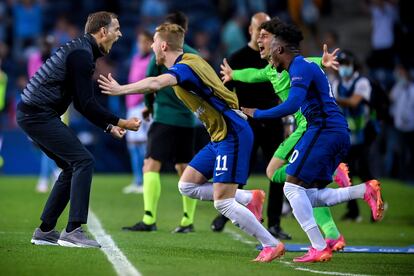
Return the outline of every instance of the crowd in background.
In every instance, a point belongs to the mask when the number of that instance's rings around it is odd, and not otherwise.
[[[17,130],[15,119],[15,107],[20,98],[20,94],[33,72],[33,65],[47,57],[61,45],[82,34],[81,28],[84,24],[88,14],[98,10],[107,10],[118,14],[123,36],[109,56],[98,61],[96,75],[112,72],[122,84],[127,82],[134,55],[140,52],[138,45],[138,35],[144,31],[152,33],[168,12],[179,10],[184,12],[189,18],[189,28],[186,42],[194,48],[217,69],[224,58],[247,44],[248,39],[247,28],[250,16],[256,12],[263,11],[299,25],[305,35],[305,40],[302,46],[306,55],[320,55],[322,43],[327,43],[330,50],[342,46],[344,41],[351,41],[354,37],[346,37],[333,24],[321,34],[320,21],[328,22],[338,2],[344,4],[349,1],[330,0],[205,0],[180,1],[158,0],[106,0],[99,1],[89,0],[79,1],[51,0],[6,0],[0,2],[0,132]],[[414,94],[413,57],[410,51],[413,47],[413,19],[410,15],[412,4],[407,0],[394,1],[375,0],[371,1],[350,1],[359,3],[356,8],[361,11],[354,16],[370,16],[371,29],[367,29],[366,38],[370,40],[368,49],[352,49],[361,72],[373,82],[378,82],[388,97],[389,102],[388,109],[389,115],[378,124],[378,132],[374,141],[370,146],[371,166],[375,176],[390,176],[412,181],[414,177],[412,170],[414,163]],[[81,136],[82,141],[87,144],[99,140],[92,133],[94,128],[74,111],[70,113],[70,124]],[[97,87],[97,96],[102,103],[118,114],[126,114],[125,100],[116,97],[110,98],[102,96]],[[332,81],[339,76],[334,72],[330,72],[329,76]],[[101,144],[112,142],[100,139]]]

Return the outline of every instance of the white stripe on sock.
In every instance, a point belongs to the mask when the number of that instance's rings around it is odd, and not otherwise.
[[[89,212],[88,225],[88,230],[101,245],[101,250],[104,252],[108,259],[112,264],[117,274],[121,276],[139,276],[141,275],[137,269],[132,265],[120,249],[116,245],[111,236],[106,233],[101,224],[98,218],[90,208]]]

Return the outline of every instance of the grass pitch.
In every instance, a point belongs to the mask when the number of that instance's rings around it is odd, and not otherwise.
[[[131,225],[142,219],[143,210],[142,195],[125,195],[121,193],[122,187],[129,183],[131,177],[126,175],[96,175],[93,181],[90,206],[101,222],[105,230],[112,238],[132,264],[144,275],[300,275],[307,274],[352,275],[362,274],[377,275],[409,275],[414,273],[414,254],[382,254],[336,253],[330,263],[304,264],[293,264],[292,258],[303,253],[288,252],[282,260],[266,264],[261,264],[249,262],[259,253],[254,249],[255,240],[229,223],[224,233],[215,233],[210,230],[210,223],[217,214],[211,202],[198,202],[195,221],[195,233],[185,234],[172,234],[171,232],[179,223],[182,215],[181,200],[177,187],[178,178],[174,175],[161,175],[162,188],[157,226],[159,231],[149,233],[133,233],[120,230],[122,226]],[[0,176],[0,275],[116,275],[112,265],[101,250],[69,248],[54,246],[34,246],[30,244],[31,235],[40,222],[39,218],[47,196],[35,192],[36,177],[10,177]],[[384,195],[389,207],[382,222],[372,224],[369,219],[369,210],[363,201],[358,201],[364,220],[360,223],[343,222],[338,219],[344,211],[346,205],[340,205],[332,208],[338,227],[345,237],[349,245],[371,245],[404,246],[414,244],[414,216],[413,209],[414,187],[396,181],[382,180]],[[282,219],[282,227],[294,237],[291,243],[308,243],[307,238],[292,216]],[[264,177],[252,176],[246,189],[261,188],[267,190],[268,183]],[[61,231],[65,226],[67,217],[66,213],[60,220],[57,228]]]

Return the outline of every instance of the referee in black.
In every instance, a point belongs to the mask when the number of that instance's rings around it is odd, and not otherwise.
[[[119,23],[116,15],[112,13],[101,11],[89,15],[85,27],[85,34],[61,47],[46,61],[30,80],[22,94],[22,100],[19,104],[16,115],[18,124],[25,132],[62,170],[49,196],[41,216],[41,226],[35,230],[31,242],[37,245],[58,245],[73,247],[101,247],[98,243],[86,236],[81,226],[87,222],[90,192],[94,163],[94,159],[90,152],[82,145],[73,131],[61,121],[60,117],[72,102],[75,108],[91,122],[116,138],[122,138],[125,134],[126,129],[135,131],[139,129],[140,122],[136,117],[126,120],[118,118],[99,105],[94,96],[92,76],[94,72],[96,59],[109,53],[113,44],[122,36]],[[55,230],[56,222],[70,200],[69,218],[67,226],[61,233]]]

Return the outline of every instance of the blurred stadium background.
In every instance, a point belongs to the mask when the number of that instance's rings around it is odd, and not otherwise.
[[[186,42],[195,48],[218,70],[221,60],[248,42],[247,28],[250,16],[256,12],[263,11],[299,25],[306,36],[302,46],[305,56],[321,55],[321,44],[327,43],[330,49],[337,47],[353,51],[362,65],[364,74],[377,79],[389,93],[398,78],[394,72],[394,67],[402,62],[412,69],[413,59],[409,49],[414,49],[412,8],[414,1],[404,0],[397,1],[321,0],[204,0],[180,1],[158,0],[87,0],[79,1],[53,0],[1,0],[0,5],[0,119],[2,168],[0,174],[36,174],[39,169],[39,152],[21,132],[15,123],[15,109],[21,93],[28,79],[27,63],[32,54],[39,51],[45,41],[51,42],[54,49],[73,38],[81,34],[87,15],[93,11],[104,10],[116,12],[119,16],[123,36],[113,49],[110,55],[99,61],[96,69],[101,73],[113,72],[122,83],[126,82],[131,58],[138,50],[136,44],[137,31],[144,29],[153,32],[156,25],[160,23],[165,15],[172,11],[181,10],[189,16],[189,30]],[[414,139],[404,139],[407,135],[394,127],[392,120],[384,125],[371,150],[373,175],[398,178],[413,182],[413,170],[407,170],[413,163],[412,151]],[[125,142],[116,141],[93,126],[75,111],[71,109],[69,123],[96,157],[96,171],[101,172],[131,172]],[[110,98],[103,96],[97,90],[97,97],[116,114],[125,115],[124,99],[117,97]],[[255,171],[262,173],[264,164],[259,163]],[[373,10],[381,8],[384,12],[379,16]],[[413,137],[414,129],[407,136]],[[382,42],[378,43],[378,34]]]

